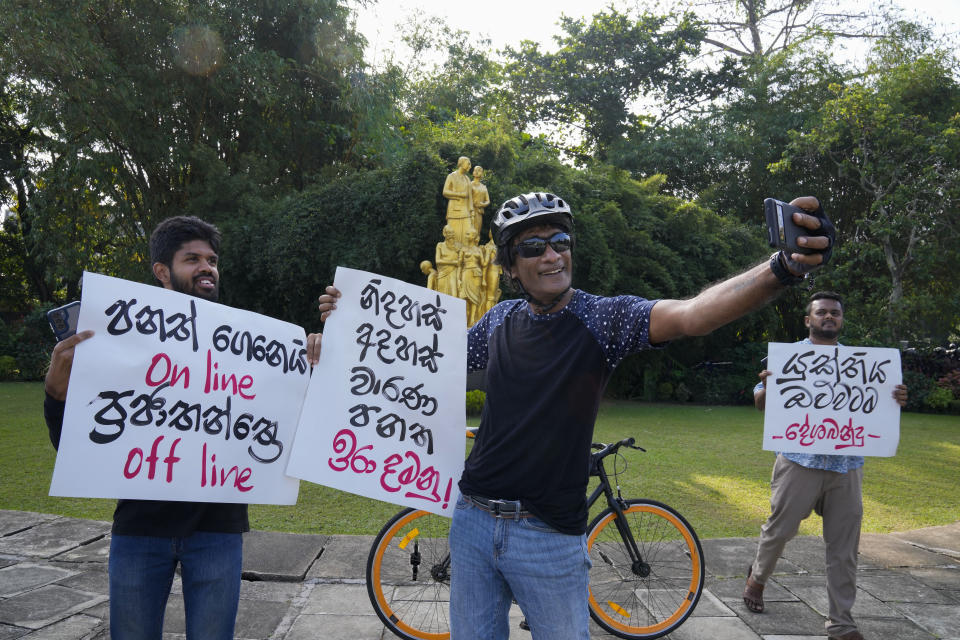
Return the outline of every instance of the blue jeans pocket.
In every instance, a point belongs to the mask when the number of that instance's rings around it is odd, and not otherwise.
[[[563,535],[544,521],[538,518],[530,516],[532,517],[520,518],[519,521],[519,527],[543,533],[551,533]]]

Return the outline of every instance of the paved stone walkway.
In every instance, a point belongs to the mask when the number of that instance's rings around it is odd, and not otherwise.
[[[371,537],[303,535],[256,531],[244,536],[244,576],[236,638],[244,640],[388,640],[395,636],[385,631],[369,604],[363,578]],[[109,638],[107,560],[111,524],[28,512],[0,511],[0,639],[64,640]],[[855,616],[867,640],[960,640],[960,521],[950,525],[887,535],[863,534]],[[765,592],[766,614],[748,613],[740,599],[746,569],[756,549],[756,538],[703,540],[707,572],[706,589],[692,617],[668,638],[677,640],[825,640],[823,624],[827,608],[822,539],[808,536],[790,542]],[[184,639],[183,607],[177,582],[167,610],[164,640]],[[514,610],[511,639],[528,640],[531,634],[518,628],[519,612]],[[610,638],[593,625],[595,637]]]

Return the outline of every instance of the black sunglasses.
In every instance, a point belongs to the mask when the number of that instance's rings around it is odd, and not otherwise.
[[[518,256],[525,258],[531,258],[538,257],[544,254],[548,243],[556,253],[561,253],[571,250],[573,240],[571,236],[564,232],[558,232],[548,239],[537,237],[531,237],[524,240],[515,245],[515,249]]]

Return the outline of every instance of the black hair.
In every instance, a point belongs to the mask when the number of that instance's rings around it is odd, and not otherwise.
[[[812,307],[812,303],[818,300],[825,299],[835,300],[839,303],[842,311],[844,311],[844,302],[842,297],[837,293],[830,291],[818,291],[811,295],[806,306],[806,314],[809,315]]]
[[[154,229],[149,242],[151,264],[159,262],[172,268],[173,257],[183,245],[194,240],[201,240],[207,242],[215,253],[219,253],[221,235],[217,227],[194,216],[175,216],[164,220]]]

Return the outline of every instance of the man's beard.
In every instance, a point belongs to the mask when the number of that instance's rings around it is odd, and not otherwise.
[[[196,287],[195,283],[195,279],[188,281],[182,281],[170,270],[170,281],[172,289],[175,291],[202,298],[210,301],[217,302],[219,293],[219,282],[215,280],[215,287],[211,290],[207,290]],[[200,277],[213,277],[207,273]]]
[[[840,332],[840,328],[825,329],[811,328],[811,335],[815,338],[826,341],[835,341],[838,337]]]

